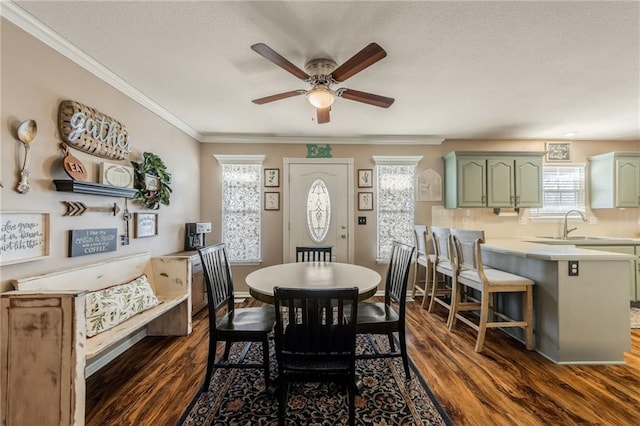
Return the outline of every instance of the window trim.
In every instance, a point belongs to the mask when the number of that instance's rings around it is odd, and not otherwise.
[[[259,178],[259,188],[258,193],[259,201],[259,205],[262,206],[263,200],[262,188],[263,184],[263,165],[267,155],[239,155],[213,154],[220,166],[227,165],[260,165]],[[230,264],[235,265],[241,265],[245,266],[250,265],[260,265],[262,262],[262,245],[263,241],[262,230],[262,209],[260,209],[259,220],[259,236],[260,258],[241,261],[235,260],[230,261]],[[224,206],[221,193],[221,201],[220,205],[221,211],[221,235],[224,235]],[[225,185],[222,178],[220,181],[221,186]]]
[[[412,182],[413,186],[411,193],[413,198],[413,222],[415,222],[416,200],[415,193],[416,179],[416,171],[418,163],[422,160],[423,156],[371,156],[376,170],[376,211],[377,220],[376,223],[376,251],[375,255],[377,264],[388,264],[389,259],[380,257],[379,249],[380,245],[380,189],[378,183],[379,175],[378,166],[413,166],[413,178]]]
[[[587,213],[588,208],[587,197],[587,165],[584,163],[569,163],[557,164],[543,164],[542,184],[543,198],[544,201],[544,169],[547,168],[551,169],[566,168],[582,168],[583,181],[581,187],[583,204],[580,207],[579,205],[569,206],[566,210],[575,209]],[[545,207],[541,208],[534,208],[530,209],[529,214],[531,220],[534,221],[556,220],[559,218],[564,218],[564,212],[539,212]]]

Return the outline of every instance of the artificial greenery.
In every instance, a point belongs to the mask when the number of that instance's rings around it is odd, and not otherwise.
[[[171,175],[167,170],[166,166],[160,157],[150,152],[143,152],[143,162],[131,162],[136,175],[138,192],[136,194],[135,199],[140,201],[146,208],[156,210],[160,208],[160,204],[166,205],[170,205],[170,195],[172,191],[169,185],[171,184]],[[159,178],[158,190],[147,189],[145,175],[151,175]]]

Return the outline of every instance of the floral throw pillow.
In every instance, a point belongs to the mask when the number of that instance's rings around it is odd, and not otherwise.
[[[160,303],[153,291],[146,275],[142,275],[131,282],[88,293],[85,302],[86,336],[90,337],[107,330],[123,322],[136,314],[156,306]]]

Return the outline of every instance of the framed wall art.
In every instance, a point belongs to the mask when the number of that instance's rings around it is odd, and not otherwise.
[[[358,172],[358,187],[361,188],[369,188],[373,187],[373,173],[372,169],[359,169]]]
[[[548,162],[567,161],[571,161],[571,142],[548,142],[546,145],[546,161]]]
[[[267,187],[279,187],[279,169],[275,168],[277,169],[264,169],[264,186]]]
[[[136,212],[134,215],[134,237],[137,238],[150,237],[158,235],[158,213]]]
[[[373,210],[373,192],[359,192],[358,195],[358,210],[363,211],[368,211]]]
[[[264,197],[264,209],[267,210],[280,210],[280,193],[278,192],[265,192]]]
[[[6,265],[32,261],[48,257],[50,254],[50,214],[43,212],[20,212],[4,212],[0,213],[0,265]]]

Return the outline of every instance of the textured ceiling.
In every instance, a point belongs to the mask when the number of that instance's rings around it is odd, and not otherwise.
[[[397,1],[375,2],[269,2],[175,1],[171,2],[17,1],[12,3],[67,40],[173,116],[201,140],[215,134],[246,134],[306,137],[326,136],[401,135],[463,139],[565,139],[568,132],[578,132],[569,139],[640,139],[640,4],[636,2],[483,2],[411,2]],[[370,42],[378,42],[389,55],[338,86],[396,98],[389,110],[339,98],[332,107],[330,124],[316,125],[314,110],[302,95],[263,105],[255,105],[250,100],[295,89],[308,89],[308,85],[250,50],[251,44],[263,42],[302,69],[308,60],[325,56],[341,64]]]

